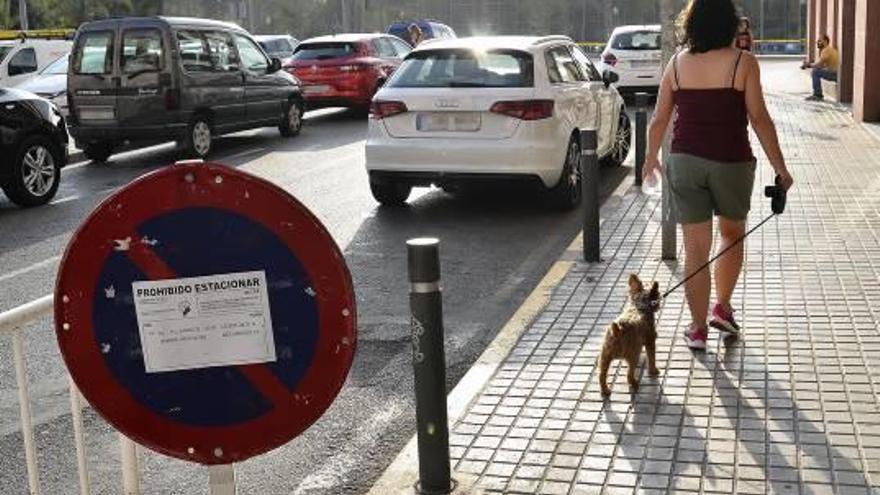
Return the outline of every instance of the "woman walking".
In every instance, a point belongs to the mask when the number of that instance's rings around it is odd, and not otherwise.
[[[718,217],[721,242],[719,249],[726,249],[744,234],[754,180],[756,162],[749,143],[748,128],[751,124],[783,188],[788,189],[793,183],[780,148],[774,124],[766,108],[761,85],[759,64],[753,55],[732,46],[739,22],[732,0],[691,0],[682,14],[684,37],[682,50],[674,56],[665,70],[653,119],[650,125],[644,175],[649,178],[656,170],[664,173],[670,193],[673,214],[682,227],[685,252],[685,273],[690,274],[709,260],[713,236],[713,214]],[[735,335],[739,330],[731,305],[731,298],[742,268],[744,246],[740,243],[717,261],[714,266],[716,301],[712,308],[709,324],[715,328]],[[711,274],[705,269],[686,283],[686,294],[692,321],[684,336],[690,349],[706,349],[711,283]],[[662,166],[656,157],[674,110],[676,114],[669,162]]]

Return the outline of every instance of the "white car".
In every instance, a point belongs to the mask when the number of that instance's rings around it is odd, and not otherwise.
[[[599,66],[600,70],[610,70],[618,74],[619,79],[615,86],[622,92],[642,92],[657,93],[661,77],[661,25],[635,25],[618,27],[614,29],[602,54]]]
[[[11,87],[18,85],[35,76],[50,64],[70,52],[73,43],[68,40],[25,38],[20,40],[4,41],[0,42],[0,86]]]
[[[601,75],[581,49],[569,38],[561,36],[537,37],[502,36],[431,40],[416,47],[373,99],[366,148],[366,165],[374,198],[384,205],[403,205],[414,186],[437,185],[447,190],[474,180],[514,179],[535,181],[551,192],[555,203],[564,208],[572,208],[580,201],[581,183],[579,130],[597,129],[598,155],[604,163],[620,165],[630,149],[630,123],[621,97],[611,85],[614,74]]]

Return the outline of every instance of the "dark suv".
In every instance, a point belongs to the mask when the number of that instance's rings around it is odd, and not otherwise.
[[[64,119],[56,105],[31,93],[15,89],[0,88],[0,163],[0,186],[11,201],[22,206],[35,206],[47,203],[55,196],[60,182],[60,169],[66,165],[68,140]]]
[[[154,17],[150,18],[117,18],[84,23],[77,31],[68,72],[69,130],[77,145],[92,160],[105,161],[122,142],[150,142],[177,140],[190,156],[203,157],[210,153],[213,136],[259,127],[277,126],[284,137],[298,134],[302,125],[303,103],[297,79],[282,70],[280,60],[267,57],[260,45],[245,31],[235,24],[199,19]]]

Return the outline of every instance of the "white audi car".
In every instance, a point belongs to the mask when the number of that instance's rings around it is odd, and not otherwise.
[[[366,149],[366,165],[374,198],[384,205],[403,205],[414,186],[436,185],[448,190],[470,181],[511,179],[535,181],[551,192],[556,205],[570,209],[580,202],[581,184],[579,130],[597,129],[598,154],[603,163],[620,165],[629,152],[631,131],[623,100],[613,87],[614,73],[600,74],[582,50],[569,38],[561,36],[539,37],[502,36],[432,40],[419,45],[373,98]]]
[[[615,85],[619,91],[627,93],[642,92],[657,94],[661,77],[661,25],[632,25],[618,27],[614,29],[601,56],[601,62],[597,65],[601,71],[609,70],[618,74],[619,80]]]

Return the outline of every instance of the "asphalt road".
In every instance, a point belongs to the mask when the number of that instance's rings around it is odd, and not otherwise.
[[[440,237],[449,389],[453,387],[579,231],[580,213],[552,211],[533,191],[509,188],[480,191],[456,198],[436,189],[416,189],[406,209],[380,208],[370,195],[362,160],[366,120],[339,110],[310,113],[304,132],[297,138],[283,139],[271,128],[219,139],[212,159],[267,178],[296,196],[323,221],[343,251],[354,279],[358,305],[358,351],[345,387],[329,411],[303,435],[278,450],[236,466],[240,492],[259,494],[304,493],[338,494],[364,492],[414,433],[415,420],[409,330],[405,240],[418,236]],[[73,231],[98,202],[133,178],[172,162],[176,156],[170,144],[117,155],[107,164],[76,163],[63,172],[61,189],[51,205],[23,211],[0,197],[0,312],[51,292],[60,256]],[[28,327],[26,348],[44,494],[75,493],[76,474],[66,380],[49,319]],[[27,485],[9,337],[0,339],[0,493],[25,493]],[[143,494],[207,493],[207,469],[141,451]],[[114,432],[89,409],[85,411],[93,493],[121,493],[119,454]],[[601,195],[606,198],[632,168],[602,169]]]

